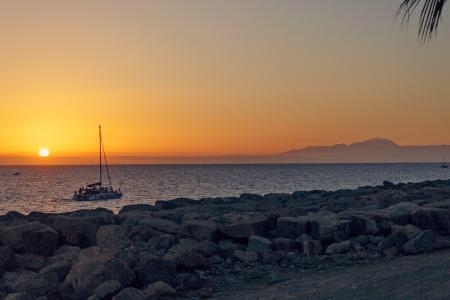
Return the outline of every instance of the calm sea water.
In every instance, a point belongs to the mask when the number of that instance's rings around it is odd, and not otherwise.
[[[244,192],[262,194],[276,192],[286,192],[291,193],[298,190],[308,190],[315,189],[334,190],[346,188],[356,188],[360,186],[381,184],[385,179],[394,182],[417,182],[427,180],[450,179],[450,169],[441,169],[438,164],[287,164],[281,165],[155,165],[110,166],[114,187],[120,187],[125,196],[119,200],[87,202],[76,202],[71,200],[74,190],[87,183],[97,181],[98,169],[94,166],[40,166],[0,167],[0,213],[15,210],[25,213],[37,211],[57,212],[88,208],[103,207],[116,211],[126,204],[148,203],[180,197],[197,198],[207,197],[237,196]],[[20,176],[13,176],[14,172],[20,172]]]

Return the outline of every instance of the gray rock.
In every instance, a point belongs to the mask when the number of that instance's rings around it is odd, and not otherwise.
[[[162,250],[167,250],[175,245],[176,241],[176,240],[175,236],[167,234],[162,234],[162,235],[151,237],[148,241],[149,248],[155,251]]]
[[[388,208],[384,209],[388,214],[391,218],[395,224],[404,225],[409,224],[411,220],[411,213],[416,209],[419,207],[416,203],[408,202],[401,202],[388,207]]]
[[[232,240],[224,239],[226,240],[221,240],[219,243],[219,254],[223,257],[228,257],[232,256],[233,252],[236,250],[242,250],[240,246],[240,245],[233,243],[233,241]]]
[[[326,254],[340,254],[350,252],[352,249],[352,242],[350,241],[346,241],[342,242],[334,243],[328,246],[326,250]]]
[[[260,253],[268,250],[272,250],[273,246],[273,245],[272,241],[266,238],[259,236],[250,236],[249,239],[247,247],[247,251]]]
[[[185,291],[186,290],[193,290],[200,289],[203,285],[203,281],[198,274],[194,273],[188,273],[183,276],[180,289]]]
[[[277,238],[273,239],[273,242],[275,250],[286,252],[289,252],[294,250],[295,246],[295,244],[293,240],[292,239],[284,238]]]
[[[235,250],[234,253],[234,258],[235,258],[240,261],[245,263],[256,262],[258,259],[258,254],[255,252],[250,252],[238,250]]]
[[[96,234],[96,242],[98,247],[104,248],[108,248],[118,252],[122,249],[130,245],[131,243],[126,233],[121,226],[115,225],[104,225],[106,226],[101,226],[98,230]]]
[[[208,258],[218,253],[219,248],[217,244],[213,242],[208,240],[203,240],[205,241],[200,242],[196,247],[198,253],[207,258]]]
[[[80,253],[81,249],[81,248],[74,246],[67,245],[63,245],[61,246],[55,250],[53,254],[56,255],[64,255],[70,253],[74,253],[77,255]]]
[[[11,247],[14,251],[22,254],[27,253],[40,254],[46,256],[50,255],[58,246],[58,241],[59,237],[58,233],[49,226],[36,222],[32,222],[14,226],[4,227],[0,229],[0,239],[2,243]]]
[[[311,223],[311,234],[314,239],[320,240],[326,242],[338,242],[343,241],[349,238],[351,233],[351,221],[347,220],[339,220],[333,217],[324,216],[326,217],[318,217],[314,219]]]
[[[15,262],[15,257],[11,247],[7,246],[1,246],[0,249],[0,277],[7,271],[13,269],[16,263]]]
[[[281,217],[277,219],[277,231],[279,236],[287,238],[294,239],[300,236],[301,234],[310,233],[311,229],[311,218],[307,216],[301,216],[299,217]]]
[[[410,240],[412,239],[421,233],[422,231],[421,229],[411,224],[410,224],[403,226],[397,225],[393,225],[391,228],[391,232],[393,233],[400,232],[406,235],[407,239]]]
[[[277,263],[283,260],[285,257],[284,253],[277,251],[267,251],[263,252],[260,258],[261,262],[265,264]]]
[[[228,237],[238,239],[243,239],[248,238],[253,235],[257,235],[262,236],[267,232],[267,224],[268,218],[264,216],[252,216],[233,214],[223,215],[226,220],[227,224],[224,224],[220,229],[221,232]]]
[[[177,293],[175,289],[173,287],[166,283],[162,281],[158,281],[150,285],[149,288],[150,288],[156,291],[160,296],[164,296],[168,297],[175,296]]]
[[[425,230],[415,237],[407,242],[404,246],[403,249],[405,253],[412,254],[425,253],[430,252],[435,249],[434,248],[434,244],[436,237],[432,230]]]
[[[119,293],[112,298],[112,300],[146,300],[147,298],[146,294],[142,291],[138,289],[131,287],[123,289],[120,293]]]
[[[120,214],[133,211],[139,211],[137,212],[146,211],[156,211],[158,210],[155,206],[147,204],[135,204],[131,205],[127,205],[123,206],[119,212],[119,214]]]
[[[435,242],[434,240],[433,246],[435,249],[439,249],[450,248],[450,237],[445,237],[438,235],[436,235]]]
[[[413,211],[411,216],[413,224],[422,229],[430,229],[440,234],[450,234],[450,210],[442,208],[426,207],[422,207]]]
[[[355,214],[350,217],[350,236],[369,235],[378,234],[379,230],[377,222],[373,219],[363,215]]]
[[[66,281],[71,284],[78,295],[83,298],[86,298],[93,294],[98,287],[104,282],[110,280],[117,280],[125,287],[131,284],[134,280],[135,276],[133,271],[121,260],[115,257],[110,250],[97,247],[91,247],[81,251],[79,255],[66,278]]]
[[[110,299],[122,289],[122,285],[119,281],[115,280],[110,280],[104,282],[98,286],[93,295],[95,299],[100,300],[105,300]]]
[[[383,253],[385,257],[389,258],[393,258],[399,254],[399,250],[395,247],[391,247],[389,248],[383,249]]]
[[[218,228],[216,224],[210,221],[194,220],[186,220],[181,226],[178,236],[181,238],[191,238],[197,241],[209,240],[213,240],[218,230]]]
[[[21,255],[16,253],[15,258],[16,265],[20,268],[28,270],[35,271],[39,270],[44,267],[45,261],[45,257],[41,255],[33,254],[25,254]]]
[[[223,263],[224,261],[224,259],[217,255],[215,255],[209,258],[209,260],[210,264],[213,265],[218,265]]]
[[[385,238],[378,244],[378,248],[381,250],[394,247],[398,250],[401,250],[406,242],[408,241],[408,237],[405,233],[401,231],[397,231]]]
[[[101,226],[115,224],[112,215],[106,214],[101,215],[93,216],[65,216],[59,215],[52,218],[53,220],[51,226],[61,234],[66,244],[79,247],[84,248],[96,245],[96,237],[97,231]]]
[[[322,244],[320,240],[308,240],[303,242],[303,253],[308,256],[314,255],[318,255],[322,253],[323,251]]]
[[[4,300],[34,300],[37,298],[25,292],[20,292],[22,293],[16,293],[8,294]]]
[[[176,266],[175,262],[162,259],[158,257],[146,257],[144,261],[143,259],[135,268],[138,284],[141,286],[145,286],[152,283],[159,281],[163,281],[171,284],[176,285],[177,281],[176,276]]]
[[[2,279],[2,283],[4,287],[6,287],[11,291],[15,293],[26,293],[30,294],[34,296],[45,296],[49,288],[49,285],[45,279],[34,272],[30,271],[21,271],[17,272],[9,272],[5,273]]]
[[[60,281],[64,281],[64,280],[70,269],[72,265],[70,262],[63,260],[61,261],[53,264],[41,269],[39,272],[40,275],[44,275],[53,272],[57,274],[57,280]]]
[[[294,240],[294,245],[297,251],[303,252],[303,243],[304,241],[313,240],[313,237],[312,239],[311,235],[306,234],[302,234],[302,235]]]
[[[178,244],[169,249],[169,251],[164,255],[164,259],[171,261],[174,261],[178,269],[183,270],[205,269],[209,269],[209,261],[204,257],[198,253],[196,248],[194,247],[181,244]]]
[[[136,225],[139,230],[151,230],[166,234],[175,235],[179,232],[180,226],[180,225],[170,220],[163,219],[154,217],[150,217],[146,216],[145,218],[140,217],[142,216],[137,216],[138,222]],[[122,224],[125,225],[127,224]]]

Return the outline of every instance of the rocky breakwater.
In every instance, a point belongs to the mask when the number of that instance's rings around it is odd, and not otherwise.
[[[395,185],[386,181],[382,186],[364,187],[353,190],[296,192],[292,194],[270,194],[264,195],[244,194],[239,197],[192,200],[183,198],[158,202],[154,205],[143,205],[126,206],[117,214],[105,209],[85,210],[59,214],[33,212],[26,216],[16,212],[11,212],[0,217],[0,299],[171,299],[179,297],[210,298],[232,284],[227,279],[237,277],[246,280],[267,280],[272,283],[282,282],[282,272],[287,269],[298,271],[344,264],[369,263],[374,260],[392,259],[400,255],[413,255],[450,247],[450,181],[439,181]]]

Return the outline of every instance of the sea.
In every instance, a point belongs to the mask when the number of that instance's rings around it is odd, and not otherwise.
[[[243,193],[265,194],[270,193],[291,193],[295,191],[320,189],[327,190],[352,189],[368,185],[378,185],[387,180],[395,183],[404,182],[418,182],[427,180],[450,179],[450,169],[440,168],[440,164],[432,163],[407,163],[403,164],[255,164],[223,165],[114,165],[109,167],[114,188],[120,188],[124,195],[121,200],[78,202],[71,199],[75,190],[86,184],[98,181],[98,166],[0,166],[0,215],[12,210],[27,214],[32,211],[61,212],[102,207],[118,212],[122,206],[132,204],[152,204],[159,200],[166,200],[182,197],[197,199],[208,197],[219,197],[238,196]]]

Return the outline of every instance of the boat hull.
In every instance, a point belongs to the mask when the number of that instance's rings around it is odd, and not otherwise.
[[[110,200],[119,199],[123,196],[121,192],[104,192],[104,193],[84,194],[78,194],[73,196],[73,200],[78,201],[93,201]]]

